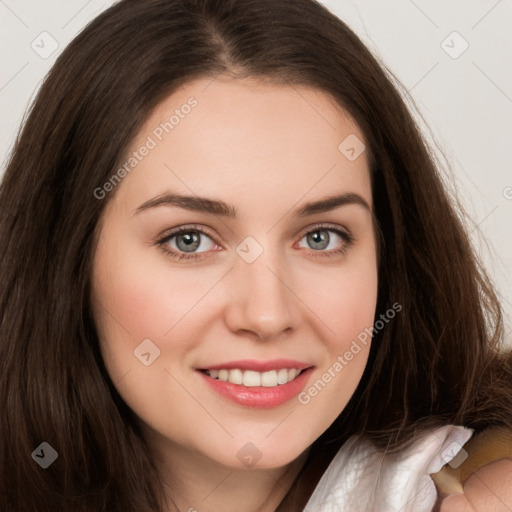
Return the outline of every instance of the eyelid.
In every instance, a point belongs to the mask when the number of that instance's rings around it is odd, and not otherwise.
[[[193,224],[187,224],[180,226],[170,229],[166,236],[171,236],[174,234],[189,230],[192,231],[196,230],[204,233],[209,236],[213,236],[213,231],[208,227],[203,225]]]
[[[348,240],[352,240],[353,237],[349,230],[337,224],[325,223],[320,222],[307,227],[301,232],[300,239],[304,236],[310,232],[320,230],[331,230],[342,233]]]

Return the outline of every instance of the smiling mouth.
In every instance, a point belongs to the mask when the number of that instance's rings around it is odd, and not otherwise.
[[[281,406],[298,395],[310,379],[315,367],[298,361],[286,360],[267,361],[263,362],[246,360],[219,364],[214,368],[197,368],[197,372],[208,386],[212,390],[222,397],[238,405],[251,408],[270,409]]]
[[[213,379],[247,387],[275,387],[289,383],[298,377],[305,369],[289,368],[282,368],[263,372],[259,372],[251,370],[233,369],[221,369],[199,370]]]

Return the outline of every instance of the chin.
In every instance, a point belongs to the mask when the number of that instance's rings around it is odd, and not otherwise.
[[[215,459],[220,463],[234,469],[264,469],[268,470],[280,468],[288,465],[304,454],[308,447],[294,447],[288,445],[284,451],[283,446],[279,446],[267,443],[254,443],[249,441],[233,448],[235,456],[226,458],[227,452],[222,453],[222,457]],[[232,453],[230,448],[229,455]]]

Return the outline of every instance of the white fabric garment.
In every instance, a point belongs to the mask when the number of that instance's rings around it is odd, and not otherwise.
[[[467,453],[461,448],[472,436],[474,430],[462,426],[448,425],[421,434],[410,447],[396,454],[387,454],[379,450],[366,438],[353,436],[346,441],[331,462],[305,507],[303,512],[431,512],[437,499],[437,492],[433,479],[428,475],[437,471],[460,454],[451,466],[456,467],[462,463]]]

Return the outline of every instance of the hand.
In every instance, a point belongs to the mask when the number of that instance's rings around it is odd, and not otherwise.
[[[447,496],[441,496],[441,500],[439,503],[439,512],[512,512],[512,459],[501,459],[482,467],[470,476],[463,485],[464,494],[451,494]]]

